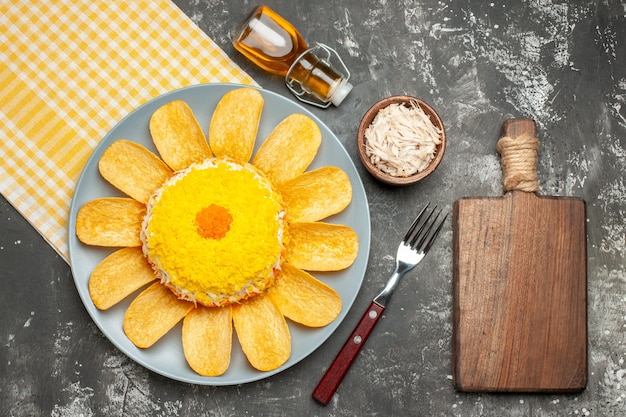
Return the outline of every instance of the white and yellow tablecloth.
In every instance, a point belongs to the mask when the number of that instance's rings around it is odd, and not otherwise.
[[[228,56],[169,0],[117,0],[99,1],[87,0],[17,1],[0,1],[0,160],[0,192],[42,235],[67,262],[68,258],[67,226],[69,209],[74,189],[83,167],[95,147],[107,132],[127,114],[148,100],[169,91],[189,85],[214,82],[255,83]]]

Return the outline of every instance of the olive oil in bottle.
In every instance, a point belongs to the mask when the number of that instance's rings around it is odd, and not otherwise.
[[[288,87],[301,101],[322,107],[327,107],[332,103],[338,107],[352,89],[352,85],[348,82],[349,72],[335,51],[323,44],[318,44],[314,47],[310,48],[297,30],[289,22],[265,5],[254,8],[233,35],[233,44],[236,49],[261,68],[269,72],[283,76]],[[330,61],[334,54],[336,60],[341,64],[346,75],[334,68]]]

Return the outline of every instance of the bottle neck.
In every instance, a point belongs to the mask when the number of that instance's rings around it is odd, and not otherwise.
[[[327,102],[336,86],[340,83],[342,76],[333,68],[327,65],[323,62],[311,51],[304,53],[294,64],[290,73],[290,78],[299,83],[308,93],[312,94],[321,100]]]
[[[301,99],[301,96],[305,94],[314,97],[313,102],[306,100],[302,100],[311,104],[315,104],[325,107],[331,103],[339,105],[352,88],[344,74],[338,71],[330,64],[328,60],[320,59],[316,54],[317,49],[313,48],[308,50],[299,57],[295,61],[286,75],[286,81],[291,90]],[[298,93],[294,87],[297,87],[301,94]]]

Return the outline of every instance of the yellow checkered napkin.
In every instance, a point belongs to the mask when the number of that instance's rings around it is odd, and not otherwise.
[[[87,0],[21,1],[0,1],[0,161],[0,192],[23,214],[67,262],[68,258],[67,228],[69,208],[76,183],[84,165],[95,147],[107,132],[127,114],[148,100],[169,91],[189,85],[213,82],[229,82],[254,84],[253,80],[238,67],[191,21],[169,0],[115,0],[99,1]]]

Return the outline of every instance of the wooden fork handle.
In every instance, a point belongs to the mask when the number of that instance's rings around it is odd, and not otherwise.
[[[385,307],[375,302],[372,302],[351,334],[318,384],[312,394],[315,399],[324,405],[328,404],[357,356],[362,347],[384,311]]]

